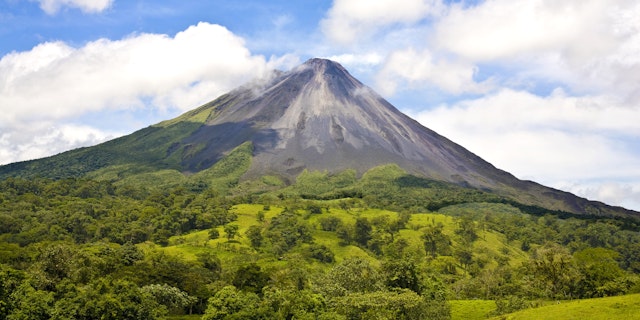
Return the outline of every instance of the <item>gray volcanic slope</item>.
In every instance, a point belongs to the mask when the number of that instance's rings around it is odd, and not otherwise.
[[[183,164],[192,172],[207,167],[228,150],[248,140],[253,141],[255,148],[253,166],[250,171],[261,174],[266,172],[283,173],[293,176],[305,169],[336,171],[352,168],[361,173],[375,166],[395,162],[410,172],[431,178],[493,189],[500,180],[511,177],[454,143],[426,128],[402,113],[377,94],[354,78],[340,65],[329,60],[312,59],[290,72],[281,75],[261,86],[248,86],[237,90],[211,103],[216,106],[205,126],[184,142],[191,143],[207,142],[207,146]]]

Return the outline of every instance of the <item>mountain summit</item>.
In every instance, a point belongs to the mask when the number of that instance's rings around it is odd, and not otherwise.
[[[208,169],[242,145],[249,143],[253,146],[251,165],[244,175],[248,178],[275,175],[291,180],[304,170],[319,170],[334,173],[353,168],[360,174],[377,166],[394,163],[413,175],[488,191],[521,203],[570,212],[600,215],[638,215],[638,213],[583,199],[569,193],[549,188],[530,181],[521,181],[405,115],[376,93],[356,79],[338,63],[323,59],[311,59],[288,72],[276,72],[269,78],[247,84],[175,119],[166,121],[94,147],[78,149],[48,158],[0,166],[0,177],[17,176],[30,177],[37,176],[60,177],[94,175],[110,176],[114,179],[142,173],[169,170],[189,175]]]

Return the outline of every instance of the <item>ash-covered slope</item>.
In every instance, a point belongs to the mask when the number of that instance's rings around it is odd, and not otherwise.
[[[338,171],[351,168],[361,173],[380,164],[396,163],[410,172],[441,180],[468,184],[475,187],[492,188],[509,176],[473,154],[423,126],[400,112],[384,99],[353,77],[340,65],[329,60],[312,59],[290,72],[281,75],[261,86],[250,86],[239,89],[211,103],[212,112],[205,125],[182,143],[186,145],[207,145],[182,163],[188,170],[195,171],[208,167],[228,150],[250,139],[255,145],[253,166],[249,172],[259,174],[271,172],[295,176],[304,169]]]

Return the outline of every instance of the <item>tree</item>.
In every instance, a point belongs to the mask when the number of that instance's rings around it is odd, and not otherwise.
[[[543,297],[564,299],[577,296],[576,287],[582,280],[582,276],[577,267],[573,258],[569,253],[567,249],[557,244],[549,243],[535,250],[532,258],[529,262],[528,267],[529,272],[533,275],[534,286]]]
[[[470,216],[465,216],[458,220],[458,227],[454,232],[461,237],[465,242],[470,243],[474,242],[478,237],[477,232],[477,228],[475,222]]]
[[[14,307],[9,312],[7,319],[13,320],[52,319],[53,307],[55,301],[54,292],[42,290],[38,290],[34,288],[29,284],[25,282],[17,288],[9,302]]]
[[[236,271],[232,283],[235,287],[244,291],[251,292],[258,294],[262,293],[262,288],[268,284],[269,278],[268,274],[262,271],[260,265],[259,267],[256,263],[252,263],[241,267]]]
[[[77,270],[75,265],[74,265],[77,252],[73,246],[65,244],[55,244],[42,249],[38,257],[36,265],[38,272],[35,273],[37,279],[36,284],[37,288],[53,291],[57,283],[74,275],[72,274]]]
[[[423,229],[423,233],[421,237],[422,238],[426,254],[434,258],[438,255],[451,255],[451,241],[448,235],[443,233],[443,224],[437,224],[435,225],[430,225]]]
[[[273,287],[266,287],[264,290],[264,296],[262,304],[263,309],[267,309],[261,314],[272,314],[272,319],[327,319],[319,316],[325,312],[325,299],[319,294],[313,293],[308,290],[284,290]]]
[[[153,296],[143,291],[134,284],[128,281],[120,279],[116,280],[104,278],[95,281],[79,290],[71,282],[58,292],[59,297],[51,311],[51,319],[103,319],[107,320],[126,319],[157,319],[165,315],[167,311],[166,307],[157,303]],[[29,319],[43,319],[33,317]]]
[[[395,291],[379,291],[364,293],[353,293],[336,299],[336,308],[339,313],[344,315],[349,319],[386,319],[390,320],[400,319],[404,320],[435,319],[449,319],[448,309],[446,314],[442,315],[433,312],[429,313],[429,307],[425,300],[413,291],[402,289]]]
[[[454,252],[454,255],[458,260],[463,267],[468,269],[468,268],[473,262],[473,252],[471,248],[464,246],[457,246]]]
[[[307,206],[307,211],[311,214],[321,214],[322,212],[322,208],[318,205],[314,203],[312,203]]]
[[[420,294],[422,289],[418,268],[414,261],[406,259],[402,259],[400,260],[393,260],[385,261],[382,265],[382,272],[384,276],[386,286],[390,288],[395,288],[408,289]]]
[[[168,309],[170,313],[180,313],[188,308],[197,302],[197,298],[190,296],[185,292],[177,288],[164,284],[154,284],[145,286],[140,289],[142,293],[152,296],[158,304],[163,305]]]
[[[625,274],[616,261],[620,255],[614,251],[602,248],[587,248],[574,254],[573,256],[579,269],[584,277],[580,283],[580,291],[582,296],[587,297],[600,297],[609,295],[624,294],[627,288],[613,285],[615,280],[621,277]]]
[[[250,241],[252,247],[257,249],[258,248],[262,245],[263,239],[262,232],[262,228],[257,225],[253,225],[249,227],[245,233],[245,235]]]
[[[218,229],[217,228],[213,228],[209,230],[208,234],[210,239],[214,240],[219,238],[220,237],[220,233]]]
[[[212,297],[208,300],[207,308],[202,318],[204,320],[240,319],[255,319],[258,315],[258,310],[260,310],[260,298],[254,293],[241,291],[233,286],[225,286]]]
[[[222,264],[219,258],[212,252],[208,251],[197,254],[197,258],[199,262],[201,262],[203,267],[213,273],[216,279],[217,279],[222,271]]]
[[[325,263],[331,263],[335,261],[334,255],[332,251],[327,247],[324,245],[315,244],[311,244],[308,248],[307,250],[309,257]]]
[[[371,231],[372,233],[372,228],[371,224],[367,218],[361,217],[356,220],[354,228],[354,238],[355,242],[363,247],[367,247],[368,242],[372,239]]]
[[[2,264],[0,264],[0,319],[6,319],[7,317],[12,311],[14,307],[14,302],[12,297],[22,283],[24,279],[24,275],[22,272],[9,267]]]
[[[306,222],[300,220],[296,214],[292,212],[286,211],[272,218],[270,223],[264,236],[271,242],[271,247],[275,254],[279,255],[288,251],[300,243],[311,243],[313,240],[311,230]]]
[[[503,299],[498,299],[495,301],[496,305],[496,309],[490,314],[497,316],[505,314],[511,313],[530,307],[531,303],[520,297],[511,295]]]
[[[403,227],[406,222],[401,222],[400,219],[391,219],[387,216],[383,216],[374,217],[371,222],[373,226],[375,226],[377,230],[389,235],[390,240],[389,241],[390,243],[394,241],[395,234]]]
[[[326,297],[343,296],[352,293],[361,293],[377,291],[384,289],[383,278],[378,269],[373,266],[367,259],[357,257],[347,259],[335,266],[319,280],[316,284],[319,291],[324,293]]]
[[[136,261],[144,260],[144,253],[135,246],[131,242],[127,242],[120,248],[122,264],[126,266],[132,266]]]
[[[227,239],[230,240],[234,239],[238,232],[239,228],[239,226],[234,224],[228,224],[224,226],[224,231],[226,234]]]
[[[324,231],[336,231],[338,227],[342,224],[342,220],[340,218],[333,216],[329,216],[327,217],[323,217],[319,219],[318,220],[320,224],[321,229]]]
[[[339,245],[344,246],[351,244],[354,238],[354,229],[353,225],[338,224],[335,231],[337,236],[340,240]]]

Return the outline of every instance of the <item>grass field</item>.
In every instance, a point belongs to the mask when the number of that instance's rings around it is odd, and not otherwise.
[[[487,319],[489,314],[496,309],[496,303],[492,300],[453,300],[449,302],[451,309],[451,320],[482,320]]]
[[[616,319],[627,320],[631,320],[640,319],[640,294],[622,296],[590,299],[577,300],[535,308],[522,310],[514,313],[491,318],[495,320],[537,320],[541,319],[550,320],[612,320]]]

